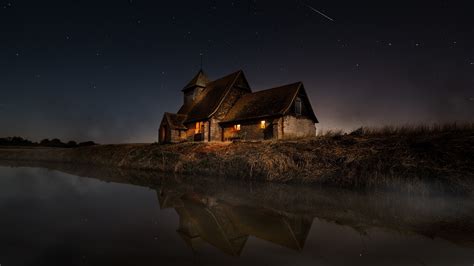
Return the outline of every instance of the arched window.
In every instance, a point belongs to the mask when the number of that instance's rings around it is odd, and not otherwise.
[[[295,100],[295,113],[299,115],[301,115],[302,111],[302,103],[301,98],[297,97]]]

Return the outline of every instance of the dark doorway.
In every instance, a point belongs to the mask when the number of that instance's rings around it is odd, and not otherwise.
[[[264,130],[264,138],[265,140],[270,139],[274,138],[273,137],[273,123],[268,123],[268,124]]]

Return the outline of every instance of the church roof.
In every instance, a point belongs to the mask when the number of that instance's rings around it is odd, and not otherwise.
[[[227,93],[232,87],[238,78],[242,76],[243,72],[240,70],[216,80],[211,82],[207,84],[206,89],[202,92],[203,94],[200,100],[196,102],[191,105],[183,105],[178,113],[183,114],[187,114],[186,122],[192,122],[206,119],[210,117],[217,109],[220,105],[222,101],[225,97]]]
[[[194,87],[207,87],[205,86],[209,83],[209,79],[202,69],[195,75],[195,76],[182,90],[182,91],[186,91]]]
[[[184,126],[183,122],[187,119],[185,118],[188,116],[180,114],[176,114],[165,112],[165,115],[164,113],[167,122],[171,129],[181,129],[185,130],[188,129]]]
[[[208,81],[207,77],[205,77],[207,84],[196,100],[182,105],[178,112],[179,118],[169,118],[176,121],[177,128],[184,128],[184,124],[205,120],[211,117],[221,105],[233,86],[243,86],[239,83],[247,84],[243,87],[247,87],[249,93],[244,94],[230,109],[224,118],[221,123],[237,122],[247,120],[255,120],[268,117],[285,115],[289,112],[294,101],[298,95],[304,95],[303,100],[308,109],[308,114],[312,120],[316,123],[318,122],[306,93],[302,82],[294,83],[266,90],[251,93],[249,87],[242,70],[233,73],[213,81]],[[186,87],[193,86],[189,84],[204,84],[204,78],[205,74],[201,70]]]
[[[297,95],[300,90],[303,89],[303,85],[300,81],[292,84],[243,95],[229,111],[223,121],[224,122],[234,122],[252,119],[256,119],[274,116],[283,115],[288,111]],[[313,113],[315,122],[318,122]]]

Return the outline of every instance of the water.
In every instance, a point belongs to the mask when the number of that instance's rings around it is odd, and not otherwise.
[[[207,178],[182,178],[143,172],[128,172],[112,169],[94,169],[68,165],[34,165],[48,168],[29,167],[19,164],[4,163],[0,168],[0,266],[29,265],[469,265],[474,265],[474,201],[469,197],[457,197],[424,192],[423,195],[390,192],[362,193],[327,188],[323,189],[282,185],[244,184],[227,180]]]

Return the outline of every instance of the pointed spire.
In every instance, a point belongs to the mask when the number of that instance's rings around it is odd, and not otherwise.
[[[200,53],[200,69],[202,72],[203,66],[203,53]]]
[[[186,91],[187,90],[196,87],[200,87],[204,88],[209,83],[209,79],[202,69],[199,70],[199,71],[191,81],[184,87],[182,91]]]

